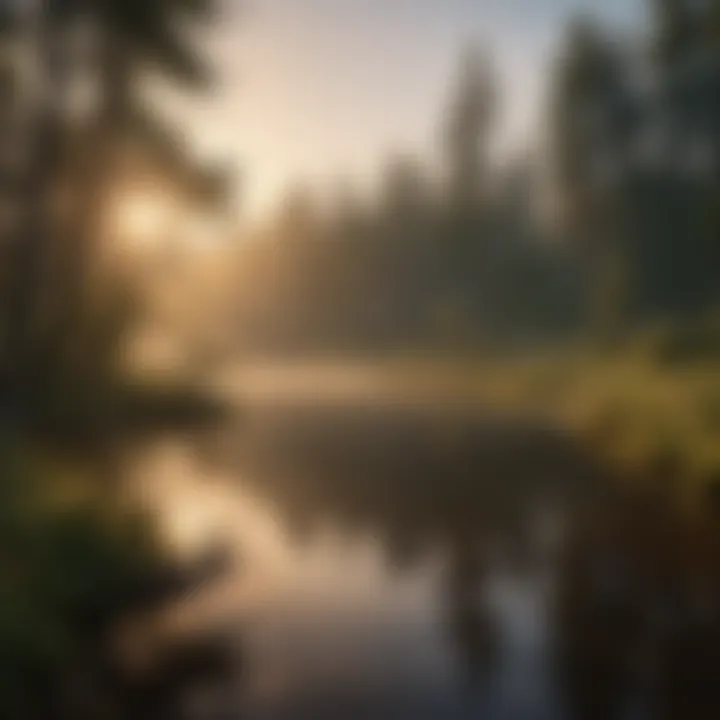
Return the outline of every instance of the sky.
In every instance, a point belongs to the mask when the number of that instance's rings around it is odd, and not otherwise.
[[[477,42],[489,51],[502,86],[502,111],[495,140],[500,153],[527,149],[536,137],[548,72],[566,18],[574,12],[588,12],[613,25],[629,26],[640,21],[642,0],[227,0],[227,11],[207,42],[218,72],[216,93],[188,104],[185,111],[193,141],[203,154],[228,159],[239,173],[243,213],[257,217],[270,210],[286,190],[302,182],[323,191],[340,186],[371,188],[389,155],[414,152],[430,159],[437,145],[442,117],[463,48]]]

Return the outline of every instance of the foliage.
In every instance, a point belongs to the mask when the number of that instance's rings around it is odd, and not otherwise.
[[[217,407],[198,389],[152,386],[132,378],[124,355],[141,310],[131,278],[107,263],[106,213],[131,157],[199,199],[215,197],[216,184],[142,107],[138,80],[151,70],[195,83],[207,79],[191,31],[208,18],[215,3],[191,0],[104,0],[97,2],[43,2],[37,22],[43,33],[36,48],[41,79],[53,87],[29,109],[22,104],[22,84],[9,53],[8,84],[0,111],[2,146],[19,145],[29,151],[16,164],[4,149],[0,157],[4,179],[1,199],[16,211],[16,222],[4,224],[0,369],[0,715],[12,719],[159,717],[195,682],[190,655],[202,649],[200,640],[175,654],[173,668],[160,664],[143,673],[126,667],[114,643],[126,624],[175,602],[221,569],[218,562],[189,567],[175,561],[160,541],[155,517],[145,516],[118,495],[116,452],[133,435],[146,439],[150,430],[199,424],[217,416]],[[72,84],[95,70],[99,80],[89,111],[79,119],[66,112]],[[94,52],[86,55],[70,53],[79,26],[95,32]],[[12,43],[19,25],[3,22],[1,41]],[[21,5],[4,4],[9,21]]]
[[[220,567],[212,558],[188,565],[171,560],[168,550],[160,540],[155,519],[127,502],[92,491],[93,477],[84,477],[78,468],[32,461],[31,448],[16,449],[6,441],[2,453],[0,524],[0,574],[0,697],[4,718],[92,718],[101,716],[120,717],[152,717],[169,709],[199,678],[186,673],[181,679],[160,664],[139,670],[118,651],[117,643],[131,623],[148,616],[196,589],[204,578],[211,580]],[[188,661],[191,653],[208,653],[201,638],[184,648]],[[153,635],[145,633],[146,652],[153,651]],[[181,651],[178,645],[175,661],[179,664]]]
[[[720,383],[715,358],[700,351],[690,360],[665,363],[648,344],[637,340],[602,352],[595,346],[558,348],[533,357],[522,356],[516,359],[486,360],[431,359],[427,361],[400,359],[379,366],[377,370],[404,387],[445,398],[455,398],[501,416],[531,417],[565,429],[629,477],[638,477],[660,456],[673,453],[688,487],[700,487],[715,476],[720,466],[720,447],[717,442]]]
[[[112,606],[130,578],[153,567],[155,553],[147,543],[149,535],[120,515],[113,523],[90,505],[65,507],[47,507],[47,489],[40,486],[37,469],[14,453],[9,455],[6,447],[3,453],[2,492],[2,575],[0,610],[3,686],[1,691],[5,717],[52,717],[61,701],[63,677],[68,682],[68,673],[85,664],[91,625],[101,611]],[[38,695],[37,688],[46,688]]]

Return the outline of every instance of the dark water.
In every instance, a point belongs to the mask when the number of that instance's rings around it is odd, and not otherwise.
[[[243,670],[230,689],[229,718],[510,718],[719,717],[715,695],[696,700],[713,678],[678,685],[673,696],[678,712],[656,688],[679,674],[656,660],[663,656],[707,665],[717,658],[676,630],[688,619],[688,580],[670,579],[648,569],[668,536],[647,545],[649,535],[627,529],[653,524],[628,501],[609,500],[612,479],[590,454],[560,432],[515,418],[490,417],[476,410],[433,403],[282,400],[248,402],[236,426],[226,429],[209,451],[232,480],[233,493],[217,496],[215,511],[242,548],[242,572],[225,596],[243,649]],[[706,589],[707,629],[718,630],[714,590]],[[673,612],[684,619],[663,632],[655,618]],[[201,500],[189,499],[181,514],[191,526]],[[203,484],[195,498],[208,498],[208,486]],[[180,464],[193,476],[187,459]]]

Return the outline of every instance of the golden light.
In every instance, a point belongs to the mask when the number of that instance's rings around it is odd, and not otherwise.
[[[179,208],[169,193],[163,192],[158,188],[139,187],[117,192],[110,215],[109,224],[111,235],[120,245],[122,249],[143,252],[152,250],[166,242],[180,222]]]

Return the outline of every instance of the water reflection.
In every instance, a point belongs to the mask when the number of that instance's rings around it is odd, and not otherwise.
[[[718,683],[720,676],[720,568],[718,516],[712,487],[699,507],[685,508],[680,504],[671,473],[668,477],[652,477],[647,488],[618,490],[609,504],[584,514],[565,543],[565,552],[560,568],[556,624],[559,665],[575,718],[614,718],[628,706],[640,708],[652,718],[711,718],[720,714]]]
[[[243,718],[462,718],[467,717],[599,720],[625,718],[720,718],[720,492],[696,506],[680,502],[675,468],[667,457],[634,482],[612,476],[586,449],[545,427],[448,407],[393,405],[275,403],[251,404],[208,454],[232,477],[237,499],[217,502],[243,549],[244,565],[235,593],[227,597],[230,612],[240,613],[245,665],[241,686]],[[207,477],[198,496],[207,496]]]
[[[360,692],[339,697],[316,678],[301,700],[284,705],[288,717],[296,717],[305,706],[320,714],[318,703],[341,703],[344,715],[374,697],[373,717],[461,717],[477,711],[489,717],[505,716],[512,706],[520,714],[559,716],[559,706],[544,668],[549,662],[545,617],[548,559],[563,511],[598,492],[603,473],[588,454],[560,434],[537,425],[483,416],[464,408],[429,405],[346,403],[278,403],[276,399],[248,408],[239,427],[227,433],[224,456],[245,489],[253,492],[288,534],[306,580],[312,576],[311,559],[321,538],[329,536],[338,556],[326,578],[314,581],[317,593],[326,598],[353,573],[361,573],[357,560],[342,555],[342,540],[379,547],[383,556],[376,561],[386,574],[372,602],[386,615],[384,629],[364,627],[376,648],[383,647],[383,633],[398,640],[395,667],[387,669],[388,684],[375,679]],[[418,578],[414,599],[424,597],[412,640],[403,636],[402,621],[393,608],[406,578]],[[331,617],[344,616],[344,625],[362,624],[362,614],[347,597],[327,609],[323,623],[335,625]],[[299,613],[305,626],[310,622],[301,591],[295,586],[290,592],[300,610],[278,609],[276,619]],[[431,666],[399,681],[399,668],[412,666],[413,654],[432,657]],[[316,632],[304,638],[306,655],[312,658],[326,631],[316,628]],[[364,685],[360,670],[339,682]],[[341,654],[353,656],[358,650],[357,641],[351,641]],[[392,653],[386,648],[370,664],[379,665]],[[390,687],[376,698],[378,684]],[[378,670],[364,669],[373,677]]]
[[[491,669],[497,658],[497,640],[484,591],[487,571],[480,541],[470,529],[458,528],[450,543],[445,600],[448,630],[457,651],[462,683],[466,692],[478,691],[488,682]]]

